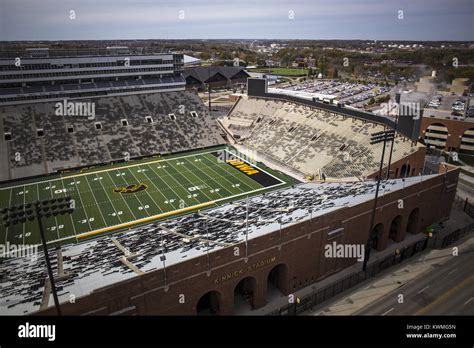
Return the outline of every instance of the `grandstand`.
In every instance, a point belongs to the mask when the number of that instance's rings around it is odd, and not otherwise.
[[[453,170],[443,175],[417,176],[422,170],[418,157],[421,147],[406,137],[405,127],[395,140],[392,161],[395,179],[383,180],[381,188],[384,209],[375,215],[376,226],[369,232],[368,219],[376,184],[372,179],[378,168],[382,147],[370,145],[370,134],[391,127],[391,123],[375,115],[364,118],[350,117],[337,105],[331,112],[286,95],[278,99],[243,96],[228,110],[211,113],[195,93],[185,90],[181,54],[138,54],[119,47],[104,52],[57,58],[52,52],[40,51],[41,58],[24,57],[25,69],[14,75],[6,64],[0,64],[0,69],[10,80],[0,81],[0,204],[3,220],[9,220],[8,206],[18,211],[16,223],[5,222],[0,227],[1,242],[25,247],[38,246],[41,240],[37,220],[27,220],[21,210],[39,200],[57,202],[72,198],[77,204],[71,213],[60,215],[45,211],[42,223],[61,304],[67,314],[193,314],[200,313],[201,299],[216,291],[224,300],[222,313],[232,313],[231,303],[242,281],[251,278],[261,289],[254,287],[255,299],[251,307],[263,307],[267,281],[279,270],[279,288],[285,295],[353,264],[354,260],[328,261],[321,258],[324,241],[337,238],[341,242],[364,244],[369,240],[374,249],[381,250],[404,239],[406,232],[416,234],[429,224],[446,219],[450,208],[438,203],[452,200],[458,173]],[[0,314],[52,313],[53,300],[42,252],[34,257],[13,257],[7,252],[0,256]],[[91,105],[92,114],[58,114],[58,103]],[[241,147],[258,151],[257,160],[245,158],[232,152]],[[186,292],[187,302],[184,306],[176,307],[170,299]],[[302,182],[309,176],[336,182]],[[43,76],[48,68],[55,68],[58,76]],[[402,198],[407,202],[401,211],[394,203]],[[105,69],[95,67],[90,58],[97,58]],[[286,168],[296,179],[283,174],[279,168]],[[433,202],[436,208],[426,208],[422,202]],[[79,300],[69,307],[71,294]],[[41,59],[44,65],[32,64]],[[401,170],[404,160],[408,166]]]
[[[95,117],[92,121],[86,117],[70,116],[57,116],[55,112],[55,103],[39,103],[0,107],[0,119],[3,129],[3,134],[8,133],[12,135],[8,141],[3,135],[0,146],[8,149],[8,156],[3,156],[1,165],[2,169],[0,179],[5,180],[56,172],[60,170],[120,160],[126,157],[132,158],[157,154],[164,154],[226,143],[216,122],[197,95],[189,91],[137,94],[83,99],[79,102],[95,102]],[[97,129],[97,123],[101,128]]]
[[[311,176],[320,177],[324,174],[327,179],[335,179],[350,178],[358,180],[363,180],[378,170],[383,144],[370,145],[370,134],[386,129],[382,125],[353,118],[304,105],[285,101],[242,97],[227,116],[220,118],[220,122],[238,142],[256,150],[264,156],[280,163],[296,169],[305,176]],[[392,163],[402,159],[416,152],[421,145],[414,146],[411,141],[399,134],[395,141]],[[388,157],[385,157],[385,165],[388,165]]]
[[[17,52],[7,50],[0,52],[0,105],[16,105],[20,103],[35,103],[39,101],[60,100],[67,98],[81,98],[99,96],[178,91],[184,90],[186,81],[182,75],[184,67],[184,59],[182,54],[173,52],[159,53],[141,48],[115,47],[108,47],[104,49],[63,50],[37,49],[33,48]]]
[[[371,199],[375,190],[375,182],[344,184],[335,183],[321,184],[306,184],[273,192],[244,201],[239,201],[199,214],[189,215],[161,223],[154,223],[128,231],[116,234],[111,238],[101,238],[75,245],[64,246],[56,251],[49,252],[55,266],[55,272],[59,272],[59,261],[63,270],[62,276],[57,280],[60,302],[68,302],[71,293],[78,298],[92,294],[96,289],[103,288],[118,282],[125,281],[146,273],[177,265],[181,262],[236,245],[246,240],[247,233],[250,240],[282,229],[295,224],[320,219],[334,211],[356,206]],[[52,298],[47,303],[42,300],[47,275],[43,258],[39,255],[37,259],[28,258],[7,260],[3,265],[3,270],[9,277],[9,281],[0,283],[0,313],[17,314],[29,314],[53,305]],[[423,178],[408,178],[404,181],[394,180],[385,182],[381,189],[384,194],[398,191],[434,177],[434,175]],[[133,266],[120,261],[124,256],[124,250],[129,250],[125,257]],[[247,203],[249,212],[248,230],[245,223]],[[163,255],[167,261],[164,265]]]

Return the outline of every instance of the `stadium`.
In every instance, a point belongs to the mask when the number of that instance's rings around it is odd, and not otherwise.
[[[425,173],[425,147],[417,142],[421,118],[400,117],[399,121],[352,108],[337,101],[268,89],[266,79],[247,79],[247,93],[239,96],[231,108],[226,112],[210,110],[196,93],[186,88],[182,53],[135,52],[122,46],[77,54],[32,49],[21,53],[22,69],[12,73],[11,65],[19,51],[0,59],[2,78],[0,85],[0,180],[1,243],[25,249],[46,244],[51,266],[40,250],[37,256],[15,257],[11,250],[2,254],[0,313],[6,315],[55,314],[57,309],[51,288],[55,288],[63,315],[154,315],[237,314],[262,308],[276,296],[287,296],[359,262],[355,259],[325,258],[324,247],[329,243],[366,245],[376,253],[449,218],[459,171],[450,165],[441,165],[438,173]],[[395,130],[393,142],[371,143],[371,134]],[[371,222],[372,205],[376,214]],[[52,268],[53,283],[47,269]]]

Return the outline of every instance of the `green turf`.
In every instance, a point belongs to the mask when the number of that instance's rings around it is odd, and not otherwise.
[[[256,68],[258,69],[253,69],[250,71],[254,72],[258,72],[267,73],[286,76],[306,76],[308,72],[308,69],[302,68]]]
[[[109,228],[113,231],[138,225],[139,220],[166,214],[162,218],[183,214],[196,209],[202,209],[202,204],[208,207],[207,203],[212,202],[211,206],[250,195],[257,194],[292,184],[285,176],[277,175],[281,183],[269,187],[264,186],[230,165],[217,160],[210,152],[215,150],[187,153],[163,159],[149,159],[101,167],[95,167],[92,171],[69,173],[53,176],[48,176],[18,183],[12,183],[7,187],[0,188],[0,208],[46,199],[70,196],[74,199],[76,207],[74,213],[43,218],[46,238],[50,244],[60,244],[74,242],[93,231]],[[37,222],[33,220],[6,227],[0,224],[0,243],[21,244],[40,244],[40,238]],[[134,184],[145,184],[147,189],[136,193],[126,194],[116,193],[114,189]],[[269,169],[259,165],[258,169],[269,172]],[[98,236],[111,231],[102,231]],[[129,223],[133,225],[122,226]]]

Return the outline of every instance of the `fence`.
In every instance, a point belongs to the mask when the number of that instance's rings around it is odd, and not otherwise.
[[[474,223],[473,223],[461,229],[458,229],[445,236],[441,238],[440,239],[437,235],[434,239],[432,243],[430,243],[433,247],[440,248],[444,248],[449,245],[452,244],[474,230]]]
[[[465,200],[460,198],[461,197],[456,196],[454,201],[454,205],[455,205],[458,207],[471,217],[474,218],[474,205],[470,204],[467,197]]]
[[[321,289],[316,290],[300,299],[294,303],[286,305],[268,314],[269,315],[297,315],[312,309],[322,303],[330,299],[336,295],[368,279],[373,277],[392,266],[400,263],[418,253],[426,249],[427,247],[432,248],[438,246],[445,247],[455,242],[474,230],[474,223],[462,229],[459,229],[443,237],[427,239],[420,240],[400,250],[400,254],[387,256],[379,261],[368,265],[366,271],[361,271],[357,273],[336,281],[329,285]]]

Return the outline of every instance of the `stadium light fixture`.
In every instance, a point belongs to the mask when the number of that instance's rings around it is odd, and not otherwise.
[[[385,152],[386,145],[389,140],[393,142],[395,133],[392,129],[387,131],[383,131],[372,134],[370,142],[371,145],[383,143],[381,159],[377,181],[374,201],[369,228],[368,237],[365,254],[363,266],[363,271],[366,271],[368,260],[370,256],[370,251],[372,247],[372,240],[371,236],[374,222],[375,215],[379,190],[383,167]]]
[[[393,151],[394,145],[394,141],[391,142],[391,147],[389,155],[389,159],[388,162],[386,179],[388,180],[390,176],[390,170],[392,158]],[[398,123],[400,111],[400,107],[399,105],[397,112],[395,120],[395,123],[393,131],[394,133],[394,138],[396,135],[397,130],[398,126]],[[400,106],[400,95],[397,95],[396,97],[396,101]]]
[[[55,281],[47,246],[42,219],[58,215],[71,214],[75,208],[75,201],[69,196],[64,197],[41,200],[31,203],[27,203],[6,208],[2,208],[2,218],[5,227],[28,221],[37,220],[44,254],[50,283],[57,314],[60,316],[61,312]]]
[[[163,235],[166,230],[161,226],[160,225],[161,230],[160,231],[161,249],[161,253],[160,260],[161,260],[163,264],[164,274],[164,278],[165,286],[167,285],[166,266],[166,262],[165,264],[166,258],[164,251],[164,246]]]

